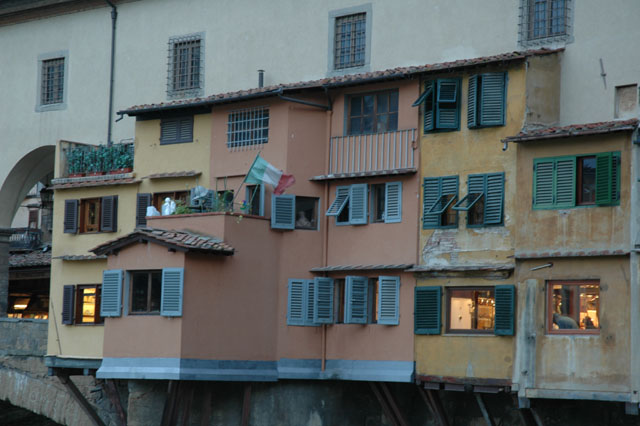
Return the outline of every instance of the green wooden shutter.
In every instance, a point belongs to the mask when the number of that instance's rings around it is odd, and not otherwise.
[[[504,173],[494,173],[486,175],[484,214],[484,225],[498,225],[503,223],[504,184]]]
[[[385,215],[384,219],[385,223],[397,223],[401,222],[402,214],[402,182],[390,182],[385,184]]]
[[[576,186],[576,157],[559,157],[555,159],[555,189],[554,187],[555,200],[554,207],[561,208],[571,207],[575,206]]]
[[[494,333],[497,335],[501,335],[510,336],[514,335],[515,302],[515,285],[499,285],[495,287],[495,322]]]
[[[69,325],[74,324],[74,307],[75,285],[64,285],[63,290],[62,315],[62,324]]]
[[[474,75],[469,78],[468,92],[467,113],[467,122],[468,128],[473,128],[477,127],[477,94],[478,76]]]
[[[456,174],[456,176],[446,176],[441,178],[441,195],[453,195],[457,197],[459,190],[459,178]],[[457,210],[456,213],[456,222],[454,227],[457,227]],[[438,219],[440,225],[440,216]]]
[[[103,317],[119,317],[121,314],[122,286],[123,270],[104,270],[103,275],[101,299],[101,308],[100,315]]]
[[[368,299],[368,278],[357,276],[346,276],[345,299],[345,314],[344,323],[359,324],[366,324],[368,316],[367,313]]]
[[[289,279],[288,284],[287,318],[287,325],[300,326],[305,324],[305,280],[297,279]]]
[[[336,197],[326,212],[326,216],[338,216],[342,211],[347,203],[349,199],[350,190],[350,186],[337,186],[336,189]]]
[[[437,82],[437,88],[436,125],[436,129],[455,129],[459,128],[459,102],[457,102],[459,89],[459,79],[439,79]]]
[[[426,81],[424,90],[427,94],[424,100],[423,112],[424,128],[424,133],[434,130],[435,120],[435,108],[434,97],[435,93],[434,86],[434,81]]]
[[[333,323],[333,304],[334,284],[333,279],[324,277],[316,277],[314,280],[314,323],[319,324],[328,324]]]
[[[272,229],[281,229],[290,230],[294,229],[295,221],[295,195],[274,195],[272,197],[271,226]]]
[[[427,214],[427,213],[440,197],[441,179],[436,177],[437,178],[423,178],[423,229],[436,228],[440,225],[440,219],[439,215],[431,214]]]
[[[555,163],[554,159],[534,159],[534,166],[533,191],[533,208],[548,208],[553,206],[554,202],[554,175]]]
[[[174,317],[178,316],[182,316],[183,297],[184,285],[184,268],[164,268],[162,271],[161,306],[161,315]]]
[[[106,232],[117,232],[117,220],[118,196],[106,196],[101,198],[101,208],[100,227],[101,231]]]
[[[596,204],[601,205],[605,205],[612,204],[613,200],[612,185],[612,163],[613,157],[611,152],[601,153],[596,155]]]
[[[485,193],[486,187],[486,174],[475,174],[473,175],[469,175],[467,182],[468,193]]]
[[[499,126],[505,124],[505,104],[506,100],[505,93],[505,89],[506,73],[487,73],[481,75],[482,81],[481,83],[479,124],[483,126]]]
[[[400,278],[396,276],[378,276],[378,324],[389,325],[399,325],[399,298]]]
[[[63,228],[63,233],[74,233],[74,234],[78,232],[78,210],[79,200],[65,200]]]
[[[621,160],[619,151],[612,154],[612,176],[611,180],[612,202],[614,203],[619,202],[620,198],[620,164]]]
[[[350,205],[349,216],[349,223],[352,225],[360,224],[361,225],[367,224],[367,207],[368,205],[367,200],[368,184],[355,184],[351,186],[349,200]]]
[[[423,286],[415,288],[414,310],[414,334],[426,334],[433,335],[441,333],[441,287],[426,287]]]
[[[152,195],[149,193],[137,193],[136,208],[136,226],[142,226],[142,227],[146,226],[146,217],[147,207],[151,206],[152,199]]]

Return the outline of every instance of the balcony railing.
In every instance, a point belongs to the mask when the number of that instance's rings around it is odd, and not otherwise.
[[[329,175],[358,174],[372,174],[415,169],[416,129],[407,129],[392,132],[331,137],[330,145]]]
[[[23,228],[13,228],[9,240],[10,249],[34,249],[40,247],[41,241],[42,231],[37,229]]]

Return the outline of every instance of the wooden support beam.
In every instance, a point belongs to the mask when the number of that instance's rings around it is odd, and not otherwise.
[[[397,405],[397,404],[391,393],[387,383],[383,382],[379,382],[380,387],[382,388],[383,394],[386,398],[387,401],[396,417],[398,424],[402,426],[408,426],[408,423],[405,421],[403,416]]]
[[[183,426],[187,426],[190,424],[189,421],[194,391],[194,382],[182,382],[183,388],[181,401],[182,411],[182,415],[180,424]]]
[[[418,387],[418,391],[437,423],[441,426],[449,426],[446,416],[437,392],[431,389],[425,389],[419,385]]]
[[[241,426],[248,426],[250,418],[250,413],[251,393],[252,387],[251,383],[246,383],[244,389]]]
[[[400,426],[394,416],[391,409],[383,396],[381,392],[378,388],[376,382],[368,382],[374,394],[378,400],[380,404],[387,419],[391,422],[393,426]]]
[[[127,417],[121,402],[115,381],[112,379],[108,379],[103,382],[103,388],[108,397],[115,409],[118,416],[118,426],[127,426]]]
[[[482,395],[478,393],[474,393],[477,402],[483,416],[487,425],[488,426],[495,426],[490,414],[487,409],[485,403],[484,403]]]
[[[71,394],[74,398],[80,405],[84,412],[90,417],[92,421],[95,426],[106,426],[102,419],[98,415],[94,409],[78,389],[68,375],[63,372],[56,370],[56,374],[63,385],[69,390]]]
[[[202,411],[201,421],[201,426],[209,426],[211,418],[212,410],[212,403],[211,398],[212,394],[211,387],[211,383],[205,382],[201,384],[204,388],[202,395],[203,395],[202,402],[202,406],[201,413]]]
[[[170,380],[168,384],[167,394],[164,406],[162,419],[161,426],[174,426],[176,423],[176,419],[177,409],[176,409],[178,397],[179,387],[180,382],[178,381]]]
[[[529,410],[533,417],[537,426],[544,426],[544,423],[542,419],[537,412],[532,408],[529,409]]]

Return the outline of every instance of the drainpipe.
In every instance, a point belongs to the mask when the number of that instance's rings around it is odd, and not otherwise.
[[[108,126],[107,143],[109,146],[113,144],[112,137],[112,126],[113,104],[114,80],[114,72],[115,50],[116,23],[117,19],[117,9],[115,5],[109,0],[105,0],[108,5],[112,8],[111,13],[112,24],[111,45],[110,70],[109,104],[108,119]]]
[[[332,109],[328,109],[326,112],[327,125],[326,123],[328,141],[325,152],[325,172],[329,172],[330,157],[331,153],[330,148],[330,143],[332,132],[332,117],[333,113]],[[328,242],[329,216],[324,215],[323,231],[322,236],[322,266],[327,266],[328,262]],[[327,325],[323,323],[322,330],[322,337],[321,341],[322,347],[321,371],[325,372],[326,362],[327,332]],[[325,204],[322,211],[326,212],[329,206],[329,191],[330,181],[325,179],[324,186],[324,202]],[[323,87],[328,98],[330,99],[330,95],[327,87]]]
[[[630,183],[630,210],[629,214],[630,254],[629,265],[630,271],[630,316],[629,320],[630,328],[630,356],[631,362],[630,369],[631,395],[630,404],[636,405],[633,409],[637,412],[640,395],[640,325],[640,298],[639,253],[635,251],[636,244],[640,243],[640,196],[638,192],[640,188],[640,145],[635,142],[640,136],[640,132],[637,128],[631,135]]]

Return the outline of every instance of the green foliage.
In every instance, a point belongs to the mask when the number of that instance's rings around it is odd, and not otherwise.
[[[189,214],[193,213],[192,209],[186,205],[183,201],[177,199],[176,204],[176,208],[174,213],[172,214],[178,215],[185,214]]]

